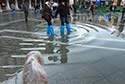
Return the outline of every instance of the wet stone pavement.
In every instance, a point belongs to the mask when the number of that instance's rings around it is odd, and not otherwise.
[[[125,56],[125,46],[124,42],[125,42],[123,38],[117,38],[115,37],[117,36],[109,34],[111,33],[111,29],[107,27],[101,25],[90,23],[77,22],[73,24],[72,25],[73,31],[70,35],[65,34],[64,36],[60,36],[59,29],[59,25],[58,21],[56,22],[55,27],[55,28],[57,35],[54,39],[46,35],[46,23],[34,15],[32,11],[31,12],[29,18],[29,22],[26,24],[23,17],[24,17],[23,12],[18,12],[15,16],[10,13],[0,14],[3,17],[0,17],[0,82],[2,82],[10,77],[14,76],[15,71],[16,72],[20,72],[22,70],[24,62],[25,62],[25,56],[29,51],[34,50],[38,50],[43,54],[45,61],[45,69],[47,73],[49,82],[49,84],[124,84],[125,80],[125,65],[125,60],[124,62]],[[18,80],[14,78],[13,81],[6,81],[6,83],[4,84],[22,84],[21,79],[22,75],[19,74]],[[18,83],[15,82],[18,81]]]

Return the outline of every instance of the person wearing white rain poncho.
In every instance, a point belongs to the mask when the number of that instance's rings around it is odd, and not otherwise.
[[[56,12],[58,7],[58,3],[54,2],[53,1],[52,10],[52,15],[55,17]]]
[[[30,51],[26,57],[27,59],[24,65],[23,76],[23,84],[48,84],[48,81],[46,73],[44,69],[44,60],[40,52],[38,51],[31,51],[31,53]]]

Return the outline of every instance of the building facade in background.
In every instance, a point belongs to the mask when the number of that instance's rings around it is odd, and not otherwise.
[[[0,0],[0,6],[2,10],[11,10],[12,9],[12,5],[14,5],[16,10],[18,10],[22,9],[22,5],[24,0]],[[35,4],[40,3],[42,3],[46,1],[44,0],[27,0],[29,3],[29,8],[32,9],[33,8]]]

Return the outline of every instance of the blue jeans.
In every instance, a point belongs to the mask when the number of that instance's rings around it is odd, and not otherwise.
[[[69,24],[68,17],[69,16],[63,16],[65,17],[60,17],[61,23],[61,25],[64,25],[64,23]]]

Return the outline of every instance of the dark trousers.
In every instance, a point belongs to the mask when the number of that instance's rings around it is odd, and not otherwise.
[[[123,9],[122,14],[121,20],[123,20],[125,12],[125,9],[124,11]]]
[[[48,25],[48,26],[52,25],[51,19],[52,20],[50,17],[45,17],[43,18],[47,21]]]
[[[66,24],[64,23],[69,24],[68,17],[69,16],[63,16],[65,17],[60,17],[61,22],[61,26],[62,25]]]

